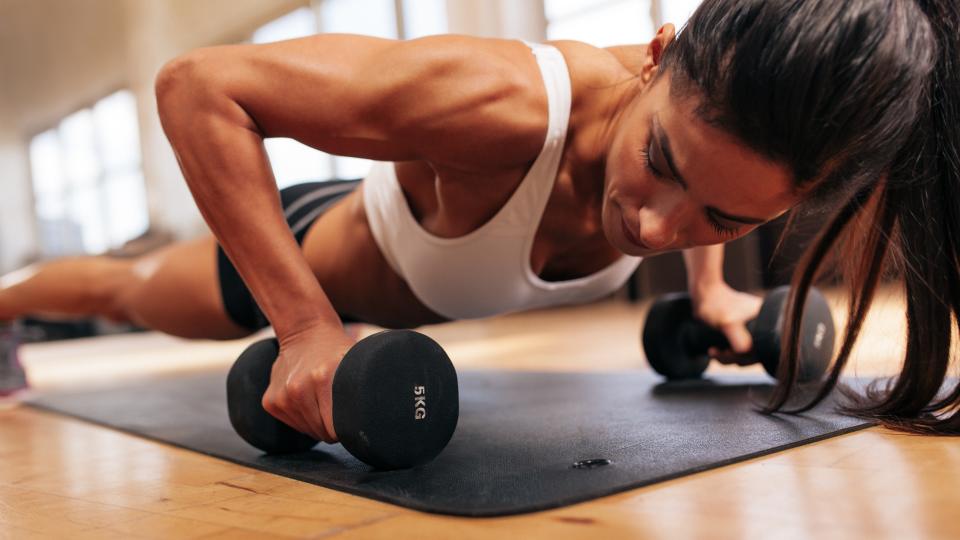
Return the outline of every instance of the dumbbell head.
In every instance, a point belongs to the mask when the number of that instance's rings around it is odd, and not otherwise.
[[[705,350],[700,354],[691,354],[684,341],[683,330],[684,324],[694,320],[692,303],[688,293],[672,293],[660,297],[650,308],[643,327],[642,344],[649,364],[658,373],[671,380],[698,378],[707,368],[710,361]]]
[[[392,469],[416,466],[430,461],[447,445],[457,425],[459,401],[456,371],[442,347],[425,335],[410,330],[383,331],[359,341],[346,354],[335,372],[333,383],[333,416],[334,428],[344,448],[357,458],[379,469]],[[245,441],[268,453],[294,453],[310,449],[318,442],[283,423],[262,409],[261,400],[270,380],[270,372],[279,352],[278,341],[271,339],[252,344],[236,361],[227,378],[228,409],[232,426]]]
[[[444,448],[452,436],[458,420],[459,402],[456,371],[442,347],[427,336],[411,330],[391,330],[372,335],[360,341],[347,353],[336,372],[333,383],[333,414],[334,428],[343,446],[355,457],[380,469],[392,469],[416,466],[431,460]]]
[[[835,329],[830,308],[824,296],[818,289],[811,287],[804,306],[800,331],[800,347],[798,381],[803,382],[819,380],[828,367],[832,358],[834,349]],[[766,372],[773,377],[777,376],[785,317],[785,311],[790,292],[790,286],[781,286],[769,292],[765,298],[759,314],[753,323],[751,333],[753,337],[755,354],[762,363]]]
[[[317,444],[317,440],[301,433],[281,422],[263,408],[261,401],[270,381],[271,369],[279,353],[279,346],[276,339],[265,339],[252,344],[240,355],[231,368],[227,377],[227,397],[229,417],[233,427],[238,434],[251,445],[268,453],[294,453],[308,450]]]

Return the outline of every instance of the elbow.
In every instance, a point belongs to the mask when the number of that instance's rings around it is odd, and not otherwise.
[[[156,77],[154,86],[158,113],[162,124],[169,137],[184,120],[193,117],[201,110],[210,110],[216,102],[216,97],[223,96],[209,55],[205,49],[199,49],[179,56],[168,62],[161,68]]]
[[[179,56],[165,64],[159,71],[155,80],[155,94],[158,113],[163,129],[172,143],[181,136],[188,137],[199,125],[200,121],[243,126],[248,127],[253,123],[243,107],[239,106],[232,95],[237,89],[236,81],[231,82],[230,77],[235,75],[237,70],[231,67],[240,65],[228,46],[198,49]],[[234,75],[225,74],[229,69]]]
[[[191,86],[195,87],[202,82],[198,80],[201,69],[196,53],[189,53],[177,57],[165,64],[159,71],[155,80],[155,94],[158,108],[161,118],[170,112],[178,99],[183,95],[189,95]]]

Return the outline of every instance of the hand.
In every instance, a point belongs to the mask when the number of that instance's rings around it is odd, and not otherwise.
[[[284,336],[278,336],[280,347],[279,355],[272,368],[270,384],[263,397],[262,404],[265,410],[278,419],[293,428],[318,440],[329,443],[337,442],[337,436],[333,428],[332,406],[332,384],[335,371],[345,355],[355,342],[342,328],[326,326],[316,326]]]
[[[707,355],[722,363],[744,365],[755,363],[755,358],[747,354],[752,350],[752,337],[744,324],[758,316],[763,301],[761,297],[735,290],[725,283],[721,282],[715,285],[697,290],[691,289],[691,298],[695,316],[710,326],[723,332],[730,344],[731,348],[724,351],[712,346],[708,351]]]

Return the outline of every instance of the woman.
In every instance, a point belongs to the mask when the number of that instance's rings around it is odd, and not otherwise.
[[[683,248],[698,316],[729,335],[733,351],[720,355],[732,363],[751,347],[742,322],[756,315],[760,299],[734,292],[720,278],[721,245],[798,206],[829,212],[826,226],[798,271],[787,326],[783,382],[767,410],[781,410],[793,385],[801,303],[826,254],[844,233],[850,238],[854,300],[840,356],[823,387],[823,396],[834,386],[868,309],[886,255],[897,255],[906,270],[909,329],[905,368],[889,392],[875,392],[859,404],[861,413],[905,429],[960,433],[960,415],[934,417],[931,413],[960,402],[960,389],[936,401],[948,364],[952,313],[960,313],[958,126],[958,8],[948,0],[706,0],[678,38],[669,24],[646,46],[599,49],[569,40],[540,46],[517,41],[441,36],[403,42],[348,35],[327,35],[267,45],[216,47],[192,52],[166,65],[156,81],[161,120],[198,206],[224,250],[218,257],[212,238],[170,248],[166,254],[115,267],[113,283],[135,283],[119,292],[90,291],[116,314],[179,335],[237,337],[271,321],[282,346],[263,405],[279,419],[320,440],[333,441],[329,384],[336,366],[353,341],[343,330],[344,317],[398,328],[596,298],[618,287],[643,257]],[[379,160],[363,184],[345,183],[278,197],[261,139],[288,136],[328,152]],[[17,283],[23,300],[31,280],[38,284],[41,272]],[[11,318],[21,313],[9,307],[0,317]]]

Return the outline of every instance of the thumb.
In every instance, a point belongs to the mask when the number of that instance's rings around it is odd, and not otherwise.
[[[751,351],[752,345],[752,338],[745,325],[740,324],[725,326],[724,332],[730,344],[732,351],[737,354],[745,354]]]

